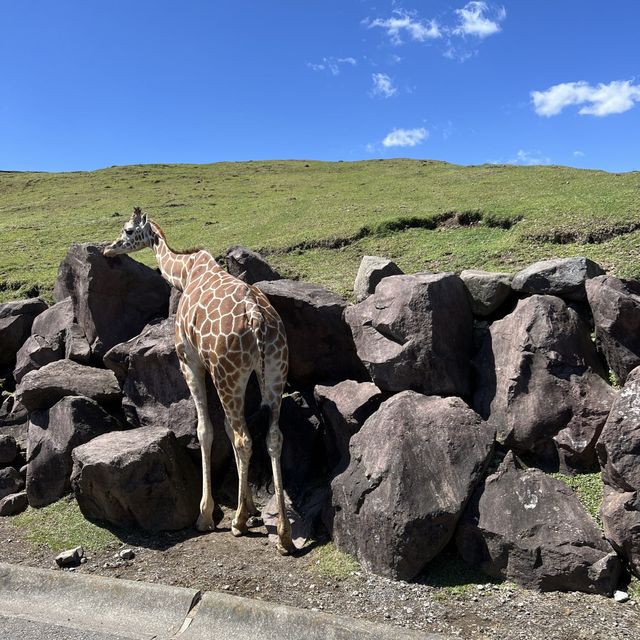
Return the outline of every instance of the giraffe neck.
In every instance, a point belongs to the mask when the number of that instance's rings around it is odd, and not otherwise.
[[[151,227],[152,235],[150,243],[151,248],[155,253],[158,265],[162,276],[166,280],[173,286],[182,291],[184,290],[195,255],[194,253],[179,253],[172,250],[167,243],[163,230],[157,224],[152,222]]]

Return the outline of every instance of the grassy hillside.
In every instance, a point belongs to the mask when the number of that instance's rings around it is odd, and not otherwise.
[[[615,174],[558,167],[528,167],[493,165],[465,167],[434,161],[388,160],[345,163],[290,161],[116,167],[99,171],[57,174],[0,172],[0,301],[38,292],[50,297],[58,265],[72,242],[113,240],[134,205],[141,205],[164,229],[175,248],[201,244],[218,256],[235,243],[264,251],[275,266],[286,274],[321,283],[343,294],[349,294],[361,255],[378,254],[394,258],[404,270],[454,270],[472,267],[511,271],[545,256],[589,255],[615,274],[631,277],[640,276],[640,173]],[[146,251],[135,256],[149,265],[154,263],[152,253]]]

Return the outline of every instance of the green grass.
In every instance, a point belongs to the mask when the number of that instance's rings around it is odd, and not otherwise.
[[[86,520],[80,510],[74,498],[66,497],[51,505],[40,509],[29,508],[21,514],[14,516],[11,521],[15,526],[23,530],[25,538],[36,545],[46,545],[53,551],[58,552],[81,545],[85,550],[98,551],[112,547],[117,547],[120,543],[120,539],[113,533]]]
[[[359,570],[360,566],[357,560],[348,554],[337,549],[331,541],[315,548],[311,558],[314,563],[314,567],[315,571],[324,577],[339,580],[343,580],[347,578],[354,572]]]
[[[603,492],[604,486],[600,472],[586,474],[579,474],[575,476],[570,476],[557,473],[550,474],[555,478],[560,480],[567,484],[576,494],[578,498],[587,511],[595,520],[602,530],[602,523],[599,512],[603,501]]]
[[[342,295],[350,293],[361,255],[368,253],[393,257],[404,270],[458,270],[470,267],[515,270],[539,258],[585,254],[620,276],[640,276],[640,231],[630,232],[640,221],[640,172],[617,174],[560,167],[524,167],[499,165],[459,166],[442,162],[397,159],[348,163],[289,161],[222,163],[207,165],[142,165],[111,168],[93,172],[57,173],[0,172],[0,302],[39,292],[50,299],[58,265],[72,242],[113,240],[135,204],[143,207],[167,232],[170,242],[178,248],[201,244],[218,256],[235,243],[266,251],[272,264],[286,274],[325,284]],[[155,264],[150,251],[136,255],[145,264]],[[342,248],[325,248],[338,238]]]

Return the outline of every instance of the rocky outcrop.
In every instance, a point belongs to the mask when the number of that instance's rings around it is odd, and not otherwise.
[[[9,302],[0,305],[0,368],[9,366],[13,366],[18,351],[30,334],[32,325],[36,317],[47,309],[47,304],[39,298]]]
[[[359,380],[367,378],[366,371],[357,356],[350,330],[343,318],[346,303],[337,295],[317,285],[283,279],[269,282],[263,281],[256,284],[266,295],[284,322],[289,346],[289,383],[295,387],[309,388],[319,383],[330,383],[349,378]]]
[[[571,590],[611,595],[616,587],[621,568],[619,560],[611,547],[603,538],[595,522],[584,509],[571,489],[563,483],[536,469],[520,469],[511,451],[497,471],[478,487],[469,503],[461,520],[456,537],[459,552],[467,563],[480,568],[490,576],[513,581],[528,588],[544,590]]]
[[[17,384],[28,373],[50,363],[65,357],[65,337],[67,328],[74,323],[73,306],[70,297],[43,311],[33,322],[31,334],[16,355],[16,365],[14,371],[14,378]]]
[[[472,316],[466,291],[461,280],[453,274],[415,274],[386,277],[377,287],[375,293],[359,304],[346,308],[345,317],[351,328],[359,357],[366,367],[374,383],[383,391],[395,392],[409,389],[428,394],[467,396],[469,392],[470,361],[472,342]]]
[[[403,274],[402,270],[392,261],[382,257],[365,255],[362,259],[357,273],[354,285],[354,292],[357,302],[361,302],[368,296],[374,292],[376,287],[383,278],[394,275],[399,275]]]
[[[352,380],[347,380],[332,386],[317,385],[314,390],[314,396],[321,412],[326,429],[325,446],[329,468],[334,469],[334,473],[343,471],[345,468],[338,468],[348,464],[349,443],[353,435],[358,432],[364,423],[378,408],[383,399],[381,391],[375,384],[368,382],[359,383]]]
[[[624,384],[629,373],[640,364],[640,282],[620,279],[610,276],[600,276],[588,281],[586,290],[594,321],[598,348],[604,353],[609,367],[614,372],[620,383]]]
[[[514,290],[530,294],[555,295],[573,301],[580,301],[586,299],[585,284],[589,279],[605,274],[604,270],[596,263],[584,257],[576,257],[572,258],[560,258],[536,262],[516,274],[513,278],[511,285]]]
[[[28,436],[26,488],[29,504],[34,507],[43,507],[56,501],[70,491],[70,478],[72,470],[72,462],[71,453],[74,448],[89,441],[95,437],[119,428],[119,424],[94,401],[81,396],[68,396],[63,398],[47,411],[36,411],[31,413]]]
[[[601,515],[606,537],[628,562],[633,572],[640,578],[640,367],[636,367],[629,375],[613,406],[597,446],[605,489]]]
[[[476,483],[480,480],[493,448],[494,432],[460,399],[421,395],[412,391],[405,391],[384,402],[351,439],[349,467],[332,481],[334,517],[333,529],[334,541],[339,548],[356,556],[366,569],[393,578],[409,580],[416,576],[430,560],[442,550],[453,535],[459,516]]]
[[[232,275],[250,284],[254,284],[258,282],[265,281],[279,280],[283,277],[270,266],[266,260],[258,253],[247,248],[238,246],[229,249],[226,254],[226,264],[228,272]]]
[[[109,258],[102,256],[102,246],[91,244],[73,244],[60,266],[55,287],[55,299],[59,301],[69,296],[72,300],[77,323],[81,326],[96,357],[100,358],[113,346],[134,337],[154,318],[168,316],[169,286],[156,271],[125,255]]]
[[[40,409],[44,410],[50,408],[65,396],[84,396],[94,400],[106,408],[113,408],[119,403],[121,392],[116,378],[112,371],[85,366],[69,360],[58,360],[25,375],[16,390],[15,397],[16,401],[20,403],[30,412]]]
[[[489,316],[498,310],[512,293],[511,282],[513,278],[512,274],[489,272],[478,270],[465,270],[460,273],[460,278],[464,283],[469,295],[473,314],[482,317]]]
[[[603,379],[604,373],[588,330],[577,314],[558,297],[537,295],[520,301],[513,313],[491,325],[475,361],[477,384],[473,407],[497,429],[499,441],[518,452],[543,453],[546,457],[549,446],[554,449],[560,467],[566,469],[591,469],[596,465],[595,444],[605,422],[616,393]]]
[[[200,484],[197,469],[169,429],[143,427],[138,429],[108,433],[74,449],[73,454],[74,465],[71,483],[81,511],[88,519],[106,522],[121,527],[137,526],[150,531],[182,529],[194,525],[199,512]]]

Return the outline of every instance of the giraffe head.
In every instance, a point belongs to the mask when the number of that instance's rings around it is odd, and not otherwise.
[[[124,224],[120,237],[114,242],[104,248],[102,253],[107,257],[111,257],[126,253],[130,253],[151,246],[153,239],[153,231],[150,223],[145,213],[144,215],[139,207],[135,207],[132,215],[129,221]]]

